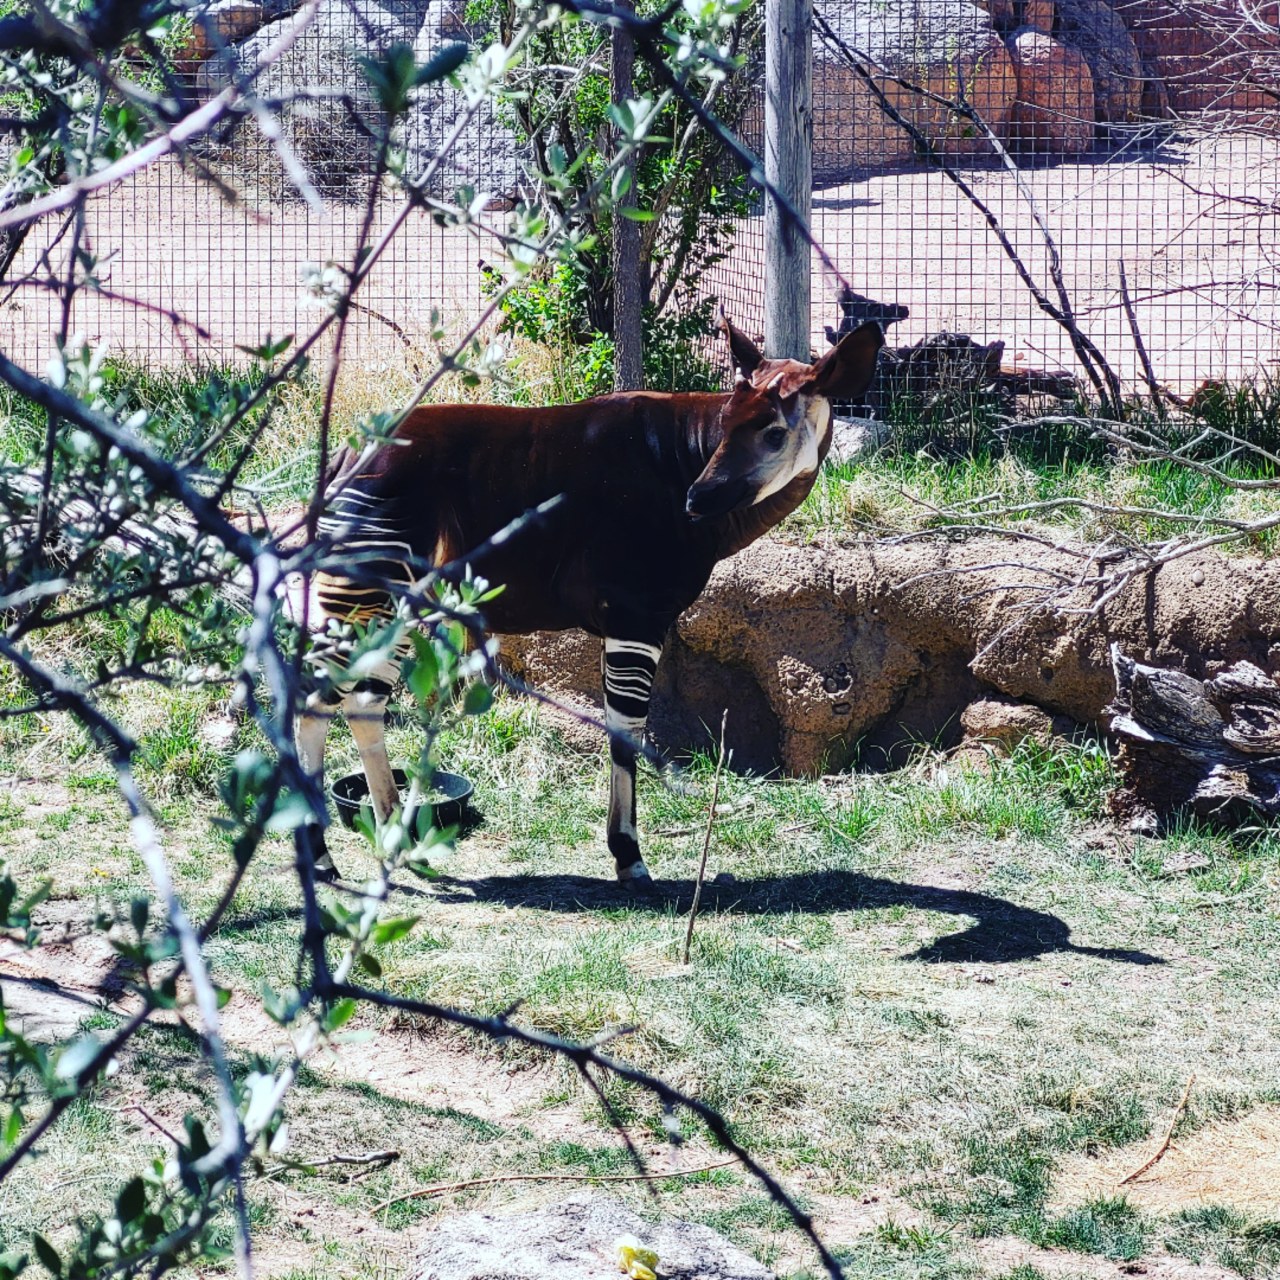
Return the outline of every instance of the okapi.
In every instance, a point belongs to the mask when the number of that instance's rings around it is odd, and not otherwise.
[[[533,408],[471,404],[420,406],[372,455],[346,452],[337,459],[320,530],[339,549],[376,557],[382,576],[413,581],[409,561],[439,565],[467,560],[475,574],[506,588],[484,609],[486,627],[499,634],[580,628],[601,638],[603,692],[612,763],[607,836],[619,880],[633,889],[651,884],[636,836],[635,757],[645,727],[653,679],[667,630],[703,590],[715,565],[772,529],[807,497],[831,442],[832,400],[858,400],[872,380],[884,334],[874,322],[861,326],[814,363],[769,359],[721,316],[737,376],[729,394],[622,392],[564,406]],[[370,675],[313,693],[299,719],[298,744],[303,767],[322,777],[325,734],[339,705],[352,726],[377,820],[385,822],[400,802],[384,741],[384,710],[410,646],[407,637],[399,652]],[[318,573],[312,587],[321,625],[390,613],[389,593]],[[524,513],[559,496],[561,500],[548,515],[509,538],[488,541]],[[326,849],[317,860],[317,873],[330,880],[338,875]]]

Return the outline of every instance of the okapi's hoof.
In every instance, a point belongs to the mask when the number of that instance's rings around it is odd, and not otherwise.
[[[630,895],[640,897],[653,896],[657,891],[656,885],[643,861],[637,861],[629,866],[617,868],[617,876],[621,887]]]

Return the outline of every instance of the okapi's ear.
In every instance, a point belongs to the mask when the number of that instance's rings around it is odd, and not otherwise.
[[[878,322],[870,321],[848,334],[834,347],[812,366],[811,384],[816,392],[830,400],[845,401],[859,401],[873,380],[879,351],[884,344],[884,333]]]
[[[720,325],[729,344],[731,355],[739,377],[749,380],[756,369],[763,361],[764,357],[750,340],[733,326],[721,305],[719,313]]]

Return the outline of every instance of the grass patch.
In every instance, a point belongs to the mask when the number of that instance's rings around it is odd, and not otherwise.
[[[1149,1220],[1124,1197],[1093,1200],[1047,1223],[1042,1238],[1044,1243],[1079,1253],[1095,1254],[1119,1261],[1134,1261],[1144,1253],[1153,1234]]]
[[[1197,1263],[1212,1260],[1251,1280],[1275,1274],[1280,1268],[1280,1220],[1253,1218],[1227,1205],[1207,1205],[1183,1210],[1170,1220],[1164,1242],[1169,1251],[1188,1258]]]

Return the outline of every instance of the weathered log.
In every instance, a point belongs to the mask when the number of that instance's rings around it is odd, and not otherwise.
[[[1280,815],[1280,685],[1258,667],[1242,661],[1204,681],[1179,672],[1143,665],[1112,647],[1116,694],[1109,710],[1111,732],[1118,746],[1117,762],[1123,781],[1111,802],[1116,813],[1140,827],[1153,826],[1181,812],[1226,824]]]

